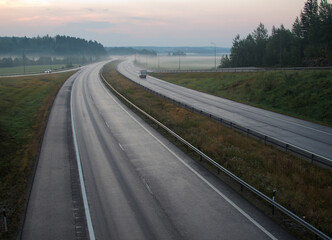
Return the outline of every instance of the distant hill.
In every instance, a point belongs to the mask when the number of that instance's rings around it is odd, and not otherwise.
[[[0,55],[6,55],[10,54],[17,55],[28,54],[49,54],[66,56],[67,55],[87,55],[100,56],[108,54],[103,46],[103,45],[95,41],[86,41],[88,40],[73,37],[56,35],[56,37],[52,37],[48,36],[31,38],[23,37],[0,37]]]
[[[183,47],[163,47],[149,46],[143,47],[137,46],[132,48],[137,49],[139,50],[144,49],[157,52],[159,56],[160,55],[169,55],[169,53],[182,52],[186,55],[213,55],[215,54],[215,50],[218,55],[222,54],[226,54],[230,53],[230,48],[222,47],[217,47],[211,46],[191,47],[181,46]]]
[[[216,50],[216,51],[218,55],[222,54],[226,54],[230,53],[230,48],[220,47],[216,47],[216,49],[212,46],[198,47],[167,47],[145,46],[144,47],[138,46],[134,46],[132,47],[106,47],[107,51],[112,55],[133,55],[137,53],[137,54],[146,55],[174,55],[174,53],[182,53],[185,55],[214,55]]]
[[[136,54],[145,55],[149,55],[156,56],[157,54],[155,51],[151,50],[141,49],[137,49],[130,47],[106,47],[106,49],[110,55],[132,55]]]

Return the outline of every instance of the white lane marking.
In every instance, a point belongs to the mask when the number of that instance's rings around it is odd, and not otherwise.
[[[153,193],[150,187],[144,178],[142,178],[143,182],[145,185],[147,189],[150,193],[152,196],[153,194]]]
[[[119,143],[118,143],[121,149],[124,151],[124,150],[123,146]]]
[[[73,110],[73,94],[74,88],[76,81],[73,84],[70,101],[71,115],[72,130],[73,134],[74,142],[76,157],[77,162],[81,188],[82,195],[85,212],[88,228],[89,236],[90,240],[95,240],[95,236],[91,218],[88,202],[87,197],[84,180],[83,177],[83,173],[82,169],[80,156],[79,151],[76,134],[74,121]]]
[[[121,106],[119,102],[115,100],[115,99],[106,88],[103,83],[100,82],[102,86],[107,93],[120,108],[131,118],[139,125],[150,135],[160,144],[167,150],[186,167],[191,171],[205,183],[211,188],[226,201],[245,217],[269,237],[274,240],[278,239],[257,222],[238,206],[235,203],[222,193],[215,187],[206,179],[190,166],[174,152],[169,148],[155,136],[144,126],[128,112],[125,108]]]
[[[146,188],[147,188],[151,195],[153,195],[153,193],[151,189],[147,183],[145,183]]]

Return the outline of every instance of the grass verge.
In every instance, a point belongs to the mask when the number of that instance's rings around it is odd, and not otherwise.
[[[278,190],[277,191],[276,201],[281,204],[309,222],[327,234],[332,236],[332,172],[309,163],[292,155],[282,152],[259,141],[227,128],[218,123],[198,114],[191,112],[150,93],[141,88],[125,78],[117,72],[115,68],[117,63],[112,63],[105,66],[103,73],[104,77],[114,88],[139,107],[151,115],[215,160],[223,166],[265,194],[271,196],[274,189]]]
[[[179,73],[175,74],[163,73],[155,73],[153,76],[175,84],[239,102],[270,110],[295,117],[320,123],[332,126],[332,70],[304,70],[302,71],[279,71],[257,72],[235,73],[217,73],[213,72],[207,73]]]
[[[4,78],[0,78],[0,183],[0,207],[6,207],[8,227],[8,233],[4,232],[3,224],[0,227],[0,239],[14,239],[24,212],[24,207],[26,203],[26,196],[30,181],[33,171],[36,158],[37,157],[50,109],[56,94],[58,90],[64,82],[73,72],[43,75],[37,76],[31,76]],[[2,224],[2,215],[0,221]]]

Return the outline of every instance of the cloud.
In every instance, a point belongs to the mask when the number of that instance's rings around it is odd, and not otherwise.
[[[154,21],[157,19],[146,17],[132,16],[133,17],[128,17],[129,20],[146,21]]]
[[[65,24],[66,27],[82,29],[102,29],[114,27],[117,25],[109,22],[103,21],[88,21],[86,22],[69,22]]]
[[[12,8],[21,7],[33,7],[44,6],[51,5],[51,2],[48,0],[0,0],[0,6],[4,6]]]
[[[95,12],[95,9],[91,8],[85,8],[83,9],[89,12]]]
[[[100,41],[106,45],[115,44],[119,45],[154,44],[203,45],[213,41],[220,45],[230,46],[234,37],[238,33],[243,37],[255,29],[260,21],[270,30],[274,24],[278,26],[282,23],[289,28],[303,7],[303,0],[254,0],[250,1],[242,0],[233,1],[223,0],[156,0],[68,0],[0,0],[0,27],[2,35],[30,36],[51,34],[70,35]]]

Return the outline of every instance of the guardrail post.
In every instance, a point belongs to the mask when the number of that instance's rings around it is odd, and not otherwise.
[[[314,161],[314,154],[311,154],[311,163],[315,162]]]
[[[250,129],[247,129],[247,135],[249,135]]]
[[[285,149],[287,153],[288,149],[289,145],[287,143]]]
[[[200,155],[200,162],[202,162],[202,155]]]
[[[2,210],[3,211],[3,215],[4,227],[5,232],[8,232],[7,221],[6,215],[6,211],[4,207]]]
[[[267,137],[268,136],[264,136],[264,143],[266,146]]]
[[[276,191],[274,188],[273,193],[273,195],[272,200],[275,201],[275,197]],[[272,205],[272,215],[274,215],[275,209],[274,205]]]
[[[241,192],[243,192],[243,185],[241,183]]]

